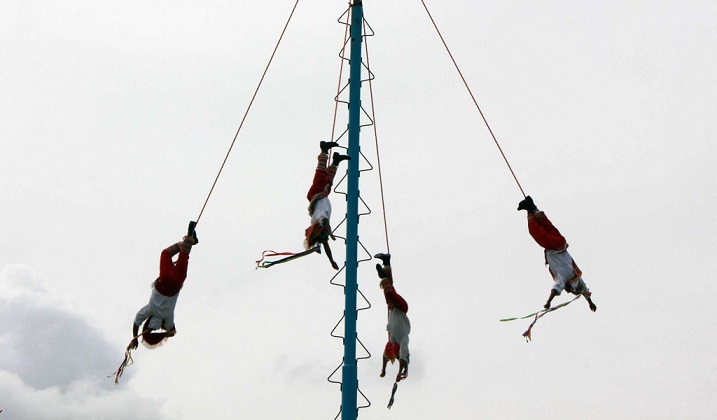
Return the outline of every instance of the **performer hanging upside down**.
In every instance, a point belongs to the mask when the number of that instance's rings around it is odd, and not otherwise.
[[[555,281],[544,308],[549,309],[554,297],[560,295],[563,290],[576,295],[583,295],[586,299],[592,312],[596,312],[596,306],[591,299],[591,293],[582,278],[582,273],[567,250],[568,245],[565,239],[546,216],[544,212],[538,210],[531,197],[527,197],[519,203],[518,210],[527,210],[528,228],[529,232],[538,245],[544,248],[545,260],[551,274]]]
[[[329,221],[331,216],[331,204],[328,198],[339,163],[344,160],[350,160],[349,156],[340,154],[336,151],[333,155],[331,166],[327,166],[328,160],[328,152],[331,148],[339,146],[336,142],[330,142],[320,141],[321,152],[318,156],[318,163],[312,184],[307,194],[307,198],[309,201],[308,211],[311,218],[311,225],[305,231],[305,238],[304,245],[307,250],[313,248],[317,243],[323,245],[324,250],[333,268],[337,270],[339,269],[338,265],[333,259],[332,253],[328,243],[329,238],[335,240]]]
[[[386,373],[386,368],[389,360],[393,364],[396,358],[399,357],[399,371],[396,378],[396,382],[406,378],[408,373],[408,367],[410,359],[409,344],[409,336],[411,328],[410,322],[406,314],[408,310],[408,305],[404,299],[396,292],[393,285],[392,270],[390,266],[390,254],[379,253],[375,255],[375,258],[381,259],[383,264],[376,264],[376,269],[380,280],[380,286],[383,290],[388,309],[388,318],[387,329],[389,338],[384,350],[381,373],[379,377],[384,377]]]
[[[193,245],[198,244],[198,239],[194,229],[196,222],[190,222],[187,236],[183,236],[183,240],[170,246],[162,251],[160,257],[160,271],[159,276],[153,284],[149,303],[137,312],[133,326],[133,339],[127,349],[136,349],[138,345],[139,328],[144,323],[142,335],[143,343],[149,347],[155,346],[176,334],[176,328],[174,322],[174,312],[179,293],[187,276],[189,254]],[[179,253],[176,263],[171,259]],[[155,332],[161,329],[165,332]]]

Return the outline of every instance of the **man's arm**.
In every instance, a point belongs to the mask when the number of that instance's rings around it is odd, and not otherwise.
[[[147,313],[149,310],[147,305],[139,310],[136,315],[133,325],[133,339],[128,347],[128,351],[130,349],[136,349],[138,345],[137,337],[139,333],[139,329],[143,322],[145,322],[149,317]]]
[[[551,305],[551,303],[554,297],[558,295],[558,293],[555,289],[551,289],[550,295],[545,305],[544,306],[545,309],[549,309]]]
[[[332,232],[332,229],[327,218],[322,218],[321,223],[322,226],[332,240],[336,240],[336,239]]]
[[[396,378],[396,382],[398,382],[407,377],[408,371],[407,373],[408,365],[407,361],[403,359],[399,359],[399,371]]]
[[[332,266],[335,270],[338,270],[339,268],[336,262],[334,261],[331,250],[329,246],[328,241],[323,241],[325,242],[322,242],[326,255],[330,262]]]
[[[133,338],[129,346],[128,345],[128,350],[133,350],[137,348],[138,346],[138,338],[137,338],[139,330],[139,326],[133,323]]]
[[[583,294],[583,295],[586,299],[588,302],[591,311],[595,312],[597,308],[596,309],[596,305],[592,302],[591,297],[586,294]]]

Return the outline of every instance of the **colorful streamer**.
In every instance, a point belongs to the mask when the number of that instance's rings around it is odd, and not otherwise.
[[[523,333],[523,337],[525,337],[527,342],[532,339],[531,334],[532,328],[539,319],[546,314],[568,305],[583,296],[579,295],[571,300],[550,308],[546,309],[521,317],[509,318],[505,319],[501,319],[500,322],[506,322],[515,320],[524,319],[535,316],[535,318],[527,330]]]
[[[270,250],[267,250],[262,253],[261,259],[256,261],[257,267],[255,268],[268,268],[272,266],[290,261],[310,254],[315,252],[317,253],[321,253],[320,245],[316,245],[316,246],[308,250],[301,252],[297,253],[289,252],[278,252]],[[287,257],[274,261],[263,261],[267,257],[273,257],[276,256],[285,256]]]

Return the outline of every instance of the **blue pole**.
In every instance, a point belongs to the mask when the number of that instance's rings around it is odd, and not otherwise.
[[[361,88],[361,69],[362,65],[361,50],[363,17],[362,0],[353,0],[351,8],[351,24],[350,29],[351,39],[349,89],[349,139],[348,154],[352,159],[348,161],[347,206],[346,260],[345,300],[344,363],[342,370],[342,420],[357,419],[357,396],[358,384],[356,360],[357,318],[357,258],[358,222],[360,143],[359,145],[361,106],[360,102]]]

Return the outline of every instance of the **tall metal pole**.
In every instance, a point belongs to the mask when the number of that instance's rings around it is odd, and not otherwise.
[[[362,65],[361,50],[363,17],[362,0],[353,0],[351,8],[351,16],[350,29],[351,39],[349,89],[349,137],[348,155],[352,158],[348,162],[346,256],[345,300],[344,363],[342,370],[342,420],[357,419],[357,398],[358,384],[356,358],[357,322],[357,258],[358,226],[359,180],[360,148],[359,139],[360,135],[361,97],[361,75]]]

